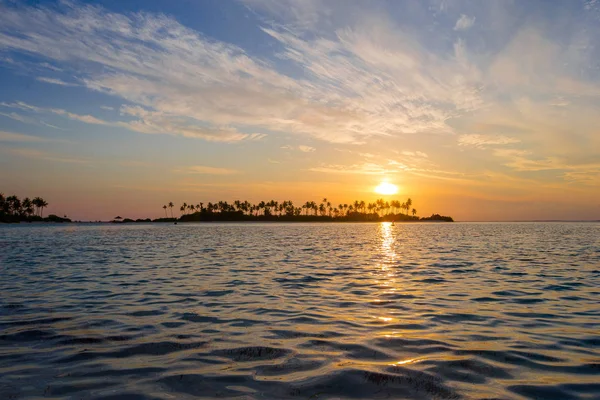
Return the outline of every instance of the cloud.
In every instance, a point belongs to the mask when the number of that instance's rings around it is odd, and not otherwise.
[[[208,39],[168,17],[149,13],[123,14],[112,13],[100,7],[66,2],[57,7],[1,6],[0,21],[0,49],[33,54],[58,63],[70,63],[87,88],[117,97],[150,111],[128,127],[141,132],[161,132],[217,140],[220,133],[226,137],[221,142],[256,138],[241,133],[243,127],[259,134],[265,130],[305,135],[335,143],[364,143],[368,137],[423,133],[447,133],[452,131],[445,121],[481,106],[479,77],[464,57],[464,52],[446,56],[433,54],[381,15],[346,27],[327,37],[320,31],[305,36],[279,25],[264,27],[262,31],[281,46],[280,59],[307,73],[302,77],[289,76],[278,71],[275,63],[248,54],[237,46]],[[313,20],[302,27],[308,29],[315,26],[314,21],[331,17],[320,2],[292,2],[292,17],[277,2],[259,2],[265,7],[282,11],[282,18]]]
[[[65,82],[59,79],[52,78],[46,77],[37,77],[36,80],[47,83],[52,84],[63,86],[78,86],[80,85]]]
[[[318,167],[309,168],[309,171],[322,173],[335,174],[349,174],[372,175],[382,175],[400,172],[410,169],[407,165],[394,161],[388,161],[388,164],[380,164],[371,162],[367,162],[360,164],[345,165],[335,164],[325,164]]]
[[[565,181],[597,185],[600,181],[600,162],[582,163],[571,163],[559,157],[535,157],[532,151],[515,149],[496,149],[493,155],[506,159],[505,165],[516,171],[527,172],[554,171],[560,173],[559,177],[562,177]]]
[[[316,148],[310,146],[304,145],[293,146],[291,145],[285,145],[280,147],[281,149],[290,150],[297,150],[303,152],[308,153],[316,151]]]
[[[0,116],[3,116],[20,122],[27,123],[35,123],[35,121],[30,118],[26,117],[14,112],[8,113],[4,113],[0,112]]]
[[[155,134],[168,134],[179,135],[191,138],[201,138],[209,141],[232,142],[236,142],[244,140],[259,140],[265,137],[265,134],[255,133],[243,133],[238,131],[234,128],[227,127],[217,128],[194,126],[179,118],[169,117],[160,113],[150,112],[139,107],[122,107],[121,113],[127,115],[142,117],[142,118],[129,121],[108,121],[89,115],[83,115],[69,112],[63,109],[37,107],[20,101],[12,103],[0,103],[0,106],[19,109],[25,111],[39,113],[49,113],[59,115],[69,119],[89,124],[119,127],[142,133]]]
[[[113,111],[114,109],[114,107],[106,106],[100,106],[101,109],[106,110]]]
[[[48,63],[45,62],[38,65],[44,68],[52,70],[52,71],[61,72],[64,70],[60,68],[59,68]]]
[[[332,11],[325,2],[318,0],[241,0],[250,8],[288,22],[291,29],[303,30],[304,29],[314,28],[324,17],[331,15]]]
[[[53,140],[41,137],[22,134],[3,131],[0,131],[0,141],[9,142],[33,142],[31,143],[40,142],[49,142]]]
[[[298,148],[301,152],[307,152],[305,153],[314,152],[316,149],[314,147],[303,145],[299,145]]]
[[[416,152],[410,151],[402,151],[402,153],[401,154],[405,156],[421,158],[428,158],[428,156],[426,153],[419,151],[414,151]]]
[[[462,31],[470,29],[474,24],[475,22],[475,17],[471,18],[464,14],[461,14],[460,18],[456,21],[454,28],[455,31]]]
[[[225,168],[206,166],[191,166],[187,167],[183,167],[179,169],[173,171],[179,173],[196,174],[217,175],[231,175],[240,173],[239,171],[231,169]]]
[[[50,124],[43,121],[40,121],[41,124],[48,127],[64,131],[68,131],[68,129],[66,129]]]
[[[466,146],[475,147],[483,149],[489,146],[499,146],[518,143],[521,141],[518,139],[509,137],[501,135],[493,135],[471,134],[465,134],[459,136],[458,141],[459,146]]]
[[[65,110],[59,109],[46,109],[50,112],[58,115],[65,116],[70,119],[90,124],[101,125],[115,125],[108,121],[102,120],[97,118],[90,115],[82,115],[69,112]]]

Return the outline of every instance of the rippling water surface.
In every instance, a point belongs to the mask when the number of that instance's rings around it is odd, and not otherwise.
[[[424,399],[500,398],[513,399],[600,399],[600,224],[585,223],[456,224],[237,224],[0,226],[0,399],[180,399],[203,398],[268,399],[355,399],[359,398]]]

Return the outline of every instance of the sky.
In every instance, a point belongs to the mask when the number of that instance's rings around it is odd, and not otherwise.
[[[238,0],[30,1],[0,0],[0,193],[45,198],[50,212],[80,220],[107,220],[116,216],[154,218],[164,215],[162,205],[227,200],[292,200],[297,204],[326,197],[334,204],[380,198],[372,189],[383,181],[398,185],[397,199],[411,198],[419,215],[444,214],[462,221],[563,219],[600,220],[600,0],[546,1],[468,1]]]

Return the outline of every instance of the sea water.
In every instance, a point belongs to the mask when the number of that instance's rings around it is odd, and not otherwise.
[[[600,223],[465,223],[351,224],[347,223],[283,224],[179,224],[88,224],[0,226],[0,399],[182,399],[205,398],[265,399],[468,399],[472,398],[533,399],[600,399]]]

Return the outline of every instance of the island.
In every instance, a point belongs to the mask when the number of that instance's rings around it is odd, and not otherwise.
[[[240,222],[248,221],[267,222],[412,222],[421,221],[444,222],[454,222],[453,217],[436,214],[426,217],[417,217],[417,211],[413,206],[413,201],[409,197],[404,203],[397,200],[386,201],[382,198],[370,203],[360,200],[334,205],[324,197],[321,202],[309,201],[297,206],[290,200],[279,202],[274,200],[264,201],[254,204],[247,201],[236,200],[231,203],[224,201],[192,204],[184,203],[179,207],[180,216],[176,217],[172,214],[175,207],[173,201],[162,206],[165,217],[152,220],[148,219],[135,219],[115,217],[112,222],[117,223],[150,222]]]
[[[184,203],[179,207],[180,216],[174,216],[175,203],[171,202],[162,206],[165,216],[160,218],[141,218],[135,219],[115,216],[110,223],[189,222],[243,222],[247,221],[278,222],[415,222],[419,221],[442,222],[453,222],[453,217],[436,214],[426,217],[419,217],[411,199],[404,201],[379,199],[371,203],[360,200],[349,203],[332,204],[326,197],[321,202],[307,201],[298,206],[290,200],[279,202],[274,200],[258,202],[254,204],[247,201],[236,200],[231,203],[223,201],[192,204]],[[40,197],[19,199],[16,195],[5,196],[0,192],[0,222],[5,223],[34,222],[51,222],[56,223],[73,222],[66,215],[62,217],[52,214],[44,218],[43,211],[48,205],[47,201]]]

